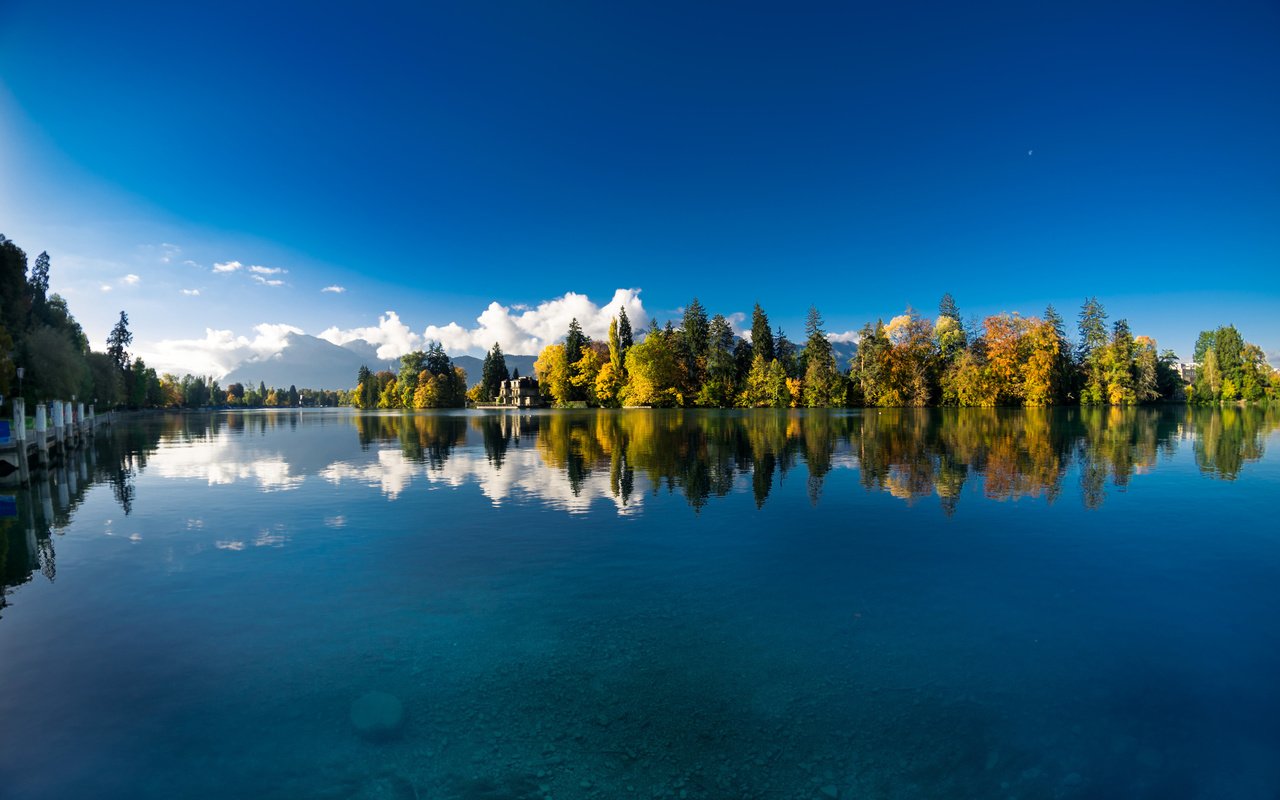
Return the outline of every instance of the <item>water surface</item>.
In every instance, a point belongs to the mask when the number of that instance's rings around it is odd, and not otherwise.
[[[0,798],[604,798],[608,797],[775,798],[1265,798],[1280,797],[1280,533],[1273,521],[1280,480],[1276,410],[1167,408],[1051,411],[601,412],[366,414],[338,411],[150,415],[120,425],[31,489],[18,492],[18,518],[0,521]],[[367,742],[351,728],[350,703],[370,689],[397,695],[407,712],[399,737]]]

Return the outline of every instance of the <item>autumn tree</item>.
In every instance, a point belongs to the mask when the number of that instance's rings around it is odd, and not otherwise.
[[[543,348],[534,364],[534,369],[543,395],[551,398],[554,404],[561,405],[568,403],[571,399],[570,368],[564,345],[554,344]]]

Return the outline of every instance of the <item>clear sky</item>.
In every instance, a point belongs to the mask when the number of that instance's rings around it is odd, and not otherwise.
[[[503,332],[553,329],[570,310],[590,313],[616,296],[665,321],[696,294],[712,312],[748,312],[756,300],[797,339],[807,306],[817,303],[834,333],[914,307],[932,315],[942,292],[952,291],[966,317],[1008,310],[1037,315],[1051,301],[1071,320],[1086,295],[1185,356],[1198,330],[1232,321],[1274,357],[1280,356],[1280,4],[1258,3],[479,3],[72,3],[8,0],[0,5],[0,229],[30,253],[51,252],[53,281],[98,347],[121,307],[130,312],[139,352],[174,361],[238,347],[270,348],[285,326],[342,339],[363,333],[386,344],[440,334],[455,352]]]

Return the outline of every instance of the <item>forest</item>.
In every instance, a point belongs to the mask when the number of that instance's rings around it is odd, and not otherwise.
[[[1248,343],[1232,324],[1199,333],[1191,365],[1183,365],[1171,350],[1159,351],[1153,338],[1135,334],[1125,319],[1112,320],[1097,298],[1086,299],[1077,315],[1075,337],[1069,337],[1063,317],[1050,305],[1040,317],[1008,313],[964,321],[955,300],[947,293],[932,319],[912,310],[861,328],[852,359],[839,360],[817,308],[809,308],[803,342],[791,342],[756,303],[749,331],[736,332],[725,314],[710,316],[696,297],[678,320],[636,335],[623,308],[612,320],[605,341],[592,341],[574,319],[561,341],[543,348],[534,366],[541,393],[549,404],[561,407],[697,407],[721,408],[1132,405],[1161,402],[1208,404],[1270,401],[1280,397],[1280,377],[1257,344]],[[124,310],[100,351],[95,351],[62,297],[49,291],[50,257],[42,252],[31,264],[22,248],[0,234],[0,394],[37,401],[77,397],[100,408],[355,406],[359,408],[426,409],[492,402],[503,380],[514,378],[497,343],[485,358],[480,379],[468,389],[466,376],[437,342],[401,357],[399,372],[360,370],[353,390],[231,385],[223,388],[213,376],[161,374],[128,351],[134,337]]]
[[[1112,321],[1097,298],[1086,298],[1077,316],[1076,338],[1069,338],[1063,317],[1050,305],[1040,317],[1005,313],[965,322],[952,295],[946,294],[933,319],[912,310],[861,328],[854,357],[840,364],[818,309],[809,308],[804,342],[792,343],[781,329],[774,329],[759,303],[754,306],[750,331],[738,336],[723,313],[710,316],[697,298],[688,303],[679,324],[654,322],[637,342],[624,309],[611,321],[606,342],[591,341],[574,319],[561,342],[543,348],[534,367],[546,401],[558,407],[928,407],[1042,407],[1066,405],[1132,405],[1160,402],[1207,404],[1275,400],[1280,392],[1280,378],[1259,346],[1245,342],[1233,325],[1199,334],[1193,366],[1185,369],[1173,351],[1159,351],[1152,337],[1135,335],[1125,318]],[[506,374],[501,348],[496,344],[485,360],[484,375],[467,396],[478,403],[492,399]]]
[[[125,310],[107,338],[104,351],[95,351],[61,295],[49,292],[51,259],[44,251],[32,263],[17,244],[0,233],[0,394],[9,399],[19,393],[31,402],[77,398],[100,409],[125,408],[277,407],[351,404],[350,391],[255,387],[233,384],[223,389],[213,377],[188,374],[179,377],[168,373],[161,375],[127,350],[134,340]]]

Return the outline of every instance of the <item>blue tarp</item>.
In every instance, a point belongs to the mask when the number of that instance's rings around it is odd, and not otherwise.
[[[14,495],[0,494],[0,519],[17,517],[17,497]]]
[[[8,444],[11,440],[11,423],[7,420],[0,420],[0,444]]]

